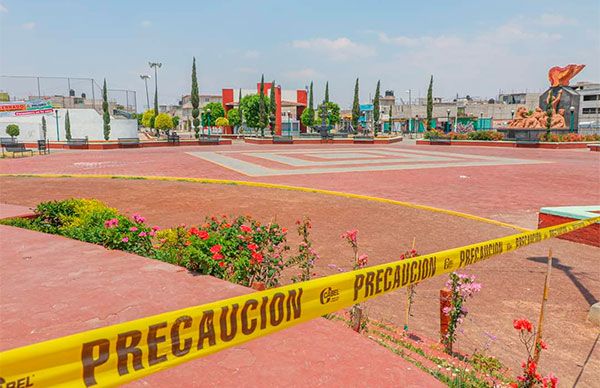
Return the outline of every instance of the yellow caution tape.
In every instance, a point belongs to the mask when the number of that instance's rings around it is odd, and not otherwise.
[[[0,174],[0,177],[21,177],[44,178],[63,178],[92,179],[121,179],[163,181],[192,182],[197,183],[212,184],[235,185],[286,190],[321,194],[382,203],[440,213],[495,225],[510,228],[524,232],[530,229],[520,227],[515,225],[462,212],[402,201],[365,195],[330,190],[318,189],[306,187],[261,182],[206,178],[184,177],[162,176],[140,176],[120,175],[98,174]]]
[[[5,387],[46,386],[68,385],[73,386],[113,386],[125,383],[174,366],[269,334],[347,307],[426,279],[460,269],[491,257],[579,229],[600,221],[600,216],[518,234],[457,248],[303,282],[161,314],[6,351],[0,354],[0,375]]]

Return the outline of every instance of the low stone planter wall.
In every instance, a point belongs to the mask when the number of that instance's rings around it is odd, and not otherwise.
[[[560,149],[569,149],[588,148],[588,142],[529,142],[507,141],[494,141],[472,140],[452,140],[443,143],[438,141],[434,141],[426,139],[416,141],[416,145],[439,145],[462,146],[475,146],[498,147],[508,147],[531,148]]]
[[[600,206],[567,206],[565,207],[549,207],[540,209],[538,217],[538,228],[542,228],[582,219],[590,218],[598,215],[600,211]],[[585,228],[581,229],[559,236],[558,238],[594,246],[600,247],[600,224],[597,223]]]
[[[49,149],[75,149],[100,150],[117,149],[124,148],[116,141],[90,141],[85,147],[75,146],[70,146],[65,142],[49,142]],[[182,140],[178,143],[171,143],[165,140],[151,141],[145,141],[141,140],[138,146],[130,146],[126,148],[166,147],[179,146],[193,146],[216,145],[218,144],[202,144],[197,140],[193,139],[188,140]],[[232,139],[220,139],[218,145],[232,145]],[[37,149],[37,143],[25,143],[26,147],[32,149]]]

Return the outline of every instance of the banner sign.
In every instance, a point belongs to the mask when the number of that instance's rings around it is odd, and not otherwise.
[[[10,117],[34,115],[52,113],[54,109],[50,101],[42,99],[35,99],[35,100],[4,102],[0,102],[0,117]]]

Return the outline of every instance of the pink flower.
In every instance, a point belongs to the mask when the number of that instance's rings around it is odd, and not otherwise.
[[[113,228],[117,226],[118,226],[119,222],[120,221],[116,218],[112,218],[114,219],[106,220],[104,224],[105,228]]]
[[[358,231],[357,229],[355,229],[347,231],[341,235],[341,238],[346,239],[350,242],[354,244],[356,244]]]
[[[153,231],[157,231],[161,229],[157,226],[153,226],[152,229]]]
[[[140,232],[138,236],[141,237],[146,237],[147,235],[147,233],[145,232]]]
[[[248,233],[252,232],[252,228],[246,225],[242,225],[241,224],[240,229],[243,231],[247,233]]]
[[[366,254],[362,254],[364,255],[359,256],[357,260],[357,265],[360,267],[358,268],[362,268],[366,266],[368,262],[368,255]]]
[[[123,237],[121,241],[125,243],[129,242],[129,238],[127,237]]]
[[[222,246],[217,244],[210,248],[210,252],[214,254],[221,252]]]
[[[133,226],[128,229],[132,232],[136,232],[138,229],[137,227]]]
[[[145,222],[145,218],[138,214],[134,214],[133,217],[134,221],[141,224]]]

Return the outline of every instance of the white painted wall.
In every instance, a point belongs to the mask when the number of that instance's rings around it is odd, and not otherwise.
[[[71,132],[72,138],[84,138],[87,136],[89,140],[104,140],[103,129],[103,121],[102,117],[96,110],[90,109],[69,109],[69,114],[71,125]],[[31,115],[33,116],[9,117],[0,117],[0,137],[9,137],[6,133],[6,126],[10,124],[17,124],[20,128],[20,133],[18,140],[24,142],[33,142],[43,138],[41,121],[43,115]],[[110,140],[116,140],[120,137],[138,138],[137,125],[137,120],[111,117],[111,124]],[[57,140],[57,128],[56,119],[54,114],[46,114],[47,136],[49,140]],[[67,109],[58,109],[58,125],[61,142],[66,140],[65,134],[64,121]]]

